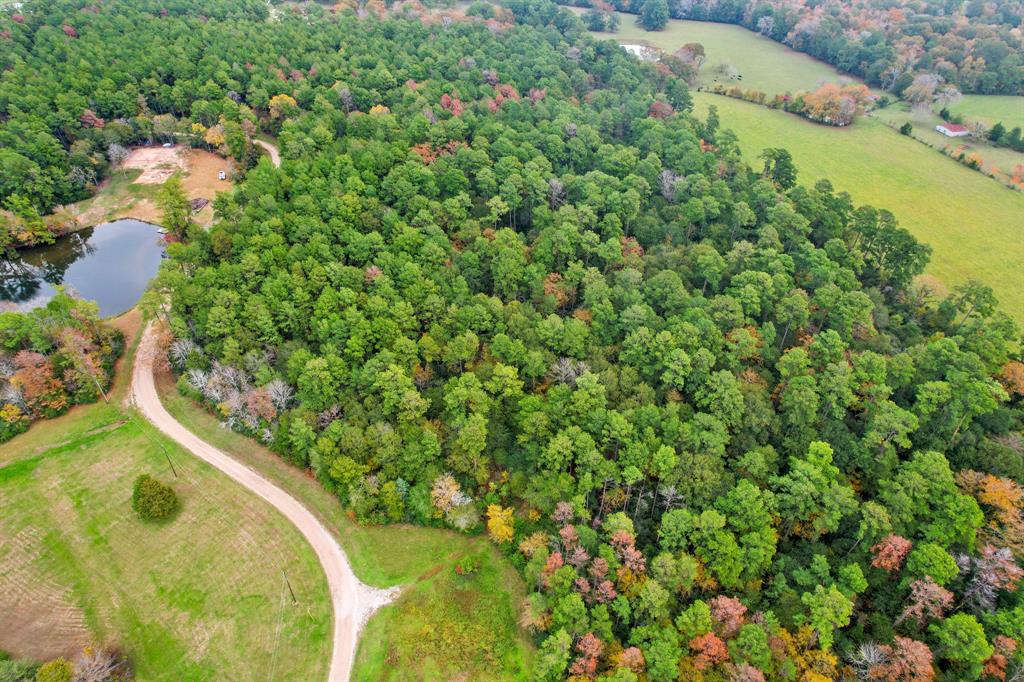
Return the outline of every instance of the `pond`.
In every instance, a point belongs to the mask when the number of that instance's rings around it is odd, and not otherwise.
[[[21,251],[15,259],[0,258],[0,310],[23,310],[45,305],[55,292],[55,286],[63,285],[72,293],[98,303],[101,316],[106,317],[119,314],[134,306],[158,270],[164,251],[164,245],[159,226],[132,219],[124,219],[81,230],[59,238],[54,244]]]
[[[658,58],[658,50],[650,47],[646,45],[626,43],[619,43],[620,47],[644,61],[656,61]]]

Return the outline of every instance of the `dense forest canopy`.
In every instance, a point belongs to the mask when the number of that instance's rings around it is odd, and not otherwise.
[[[65,96],[70,131],[86,106],[100,117],[137,119],[141,105],[184,119],[249,117],[278,138],[284,165],[260,161],[235,190],[216,199],[217,224],[173,246],[155,287],[168,298],[169,356],[184,390],[214,406],[232,427],[261,439],[297,466],[307,467],[364,522],[410,522],[487,532],[522,570],[530,590],[520,621],[540,642],[535,673],[539,680],[1005,680],[1021,671],[1024,624],[1020,563],[1024,553],[1023,373],[1018,330],[982,285],[965,284],[939,303],[913,283],[930,255],[887,211],[854,204],[826,181],[804,187],[785,149],[770,149],[755,169],[745,164],[726,120],[694,118],[684,82],[584,33],[577,17],[544,1],[513,6],[520,23],[434,21],[429,14],[385,20],[313,9],[265,21],[261,10],[225,0],[199,3],[109,2],[82,14],[74,2],[28,4],[2,92],[5,109],[63,149],[54,116]],[[35,99],[9,76],[55,43],[72,52],[52,62]],[[115,50],[100,62],[67,57],[89,45]],[[93,71],[109,87],[72,86]],[[77,39],[57,31],[74,17]],[[275,109],[270,100],[284,94],[295,104]]]
[[[174,139],[176,131],[190,130],[193,123],[206,127],[222,124],[229,146],[249,117],[248,105],[265,107],[271,97],[293,87],[279,78],[279,60],[309,61],[309,52],[288,44],[287,32],[254,34],[252,27],[268,16],[267,4],[256,1],[202,3],[183,0],[166,2],[144,1],[95,4],[78,2],[26,3],[19,9],[0,12],[0,167],[0,206],[15,215],[0,218],[0,240],[7,224],[25,225],[27,230],[39,232],[39,213],[89,196],[117,159],[117,152],[130,145]],[[319,42],[319,52],[338,48]]]
[[[1024,4],[1015,0],[994,2],[951,0],[870,0],[866,2],[787,0],[566,0],[562,4],[618,10],[638,14],[645,27],[661,28],[667,18],[721,22],[741,25],[827,62],[845,72],[864,78],[868,83],[900,94],[912,85],[917,75],[935,76],[967,93],[1024,95],[1024,44],[1021,31],[1024,20]]]

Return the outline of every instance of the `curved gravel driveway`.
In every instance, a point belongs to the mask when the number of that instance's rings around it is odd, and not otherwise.
[[[271,159],[272,163],[275,167],[280,167],[281,162],[278,148],[272,144],[258,139],[254,139],[253,142],[267,151]]]
[[[333,647],[328,682],[343,682],[349,680],[359,630],[375,609],[389,601],[393,592],[369,587],[359,582],[353,573],[343,551],[334,537],[313,514],[292,496],[252,469],[194,435],[165,410],[156,391],[152,368],[156,340],[152,325],[148,325],[140,342],[133,371],[131,392],[132,400],[145,417],[161,431],[196,456],[215,467],[271,504],[296,526],[313,548],[325,572],[333,606]]]

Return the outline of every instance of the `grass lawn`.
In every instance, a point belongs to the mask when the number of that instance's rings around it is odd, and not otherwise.
[[[636,15],[619,12],[620,28],[616,33],[594,32],[594,37],[613,39],[620,43],[649,45],[673,53],[686,43],[697,42],[704,46],[707,60],[701,69],[701,82],[710,86],[717,78],[729,84],[737,84],[746,89],[759,89],[770,95],[814,89],[823,82],[856,82],[857,78],[839,73],[834,67],[739,26],[707,22],[671,20],[662,31],[647,31],[636,24]],[[738,70],[741,80],[727,81],[717,73],[715,67],[723,64],[730,64]],[[569,8],[581,14],[585,9]]]
[[[221,427],[217,419],[191,400],[179,394],[169,374],[159,377],[158,386],[164,406],[193,432],[257,470],[303,502],[337,535],[359,580],[381,588],[401,584],[406,586],[398,600],[374,615],[360,639],[354,671],[354,680],[409,679],[440,680],[511,680],[526,678],[534,651],[531,641],[516,625],[518,606],[526,591],[517,572],[485,538],[467,536],[450,531],[408,525],[362,526],[347,518],[338,500],[310,477],[254,441]],[[481,560],[481,572],[465,578],[454,575],[456,561],[474,555]]]
[[[0,595],[0,648],[20,656],[40,659],[70,653],[89,641],[116,643],[131,656],[139,680],[322,680],[329,662],[331,618],[326,582],[311,547],[281,515],[214,469],[178,448],[137,415],[132,418],[120,407],[127,385],[129,363],[123,361],[111,403],[79,407],[58,419],[37,423],[26,433],[4,444],[0,456]],[[140,473],[149,473],[174,486],[181,502],[179,513],[164,523],[143,523],[130,508],[131,483]],[[293,605],[282,569],[287,575],[298,601]],[[178,472],[176,479],[168,466],[165,449]]]
[[[976,95],[965,95],[960,101],[948,107],[952,114],[962,114],[967,120],[981,120],[991,126],[1000,121],[1009,129],[1017,126],[1024,127],[1024,96]]]
[[[1023,323],[1024,319],[1024,194],[1009,189],[915,141],[902,136],[877,121],[863,117],[852,127],[840,129],[817,125],[793,115],[738,100],[707,93],[694,93],[696,114],[704,116],[709,104],[718,106],[723,128],[732,128],[739,137],[741,147],[752,165],[759,163],[757,156],[765,147],[783,147],[791,151],[799,171],[799,181],[808,184],[827,177],[837,190],[848,191],[856,203],[889,209],[914,235],[934,248],[928,272],[948,287],[973,277],[993,287],[1004,309]]]

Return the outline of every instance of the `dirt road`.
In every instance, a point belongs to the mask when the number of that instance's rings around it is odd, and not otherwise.
[[[328,678],[329,682],[344,682],[349,679],[359,630],[375,609],[388,602],[392,593],[362,585],[354,575],[338,542],[316,517],[297,500],[252,469],[197,437],[168,413],[161,403],[155,386],[152,368],[155,344],[153,328],[148,326],[140,343],[133,371],[131,392],[132,400],[145,417],[161,431],[196,456],[212,465],[271,504],[296,526],[313,548],[325,572],[333,606],[333,649]]]
[[[279,167],[281,162],[278,148],[272,144],[256,138],[253,142],[267,151],[274,166]]]

